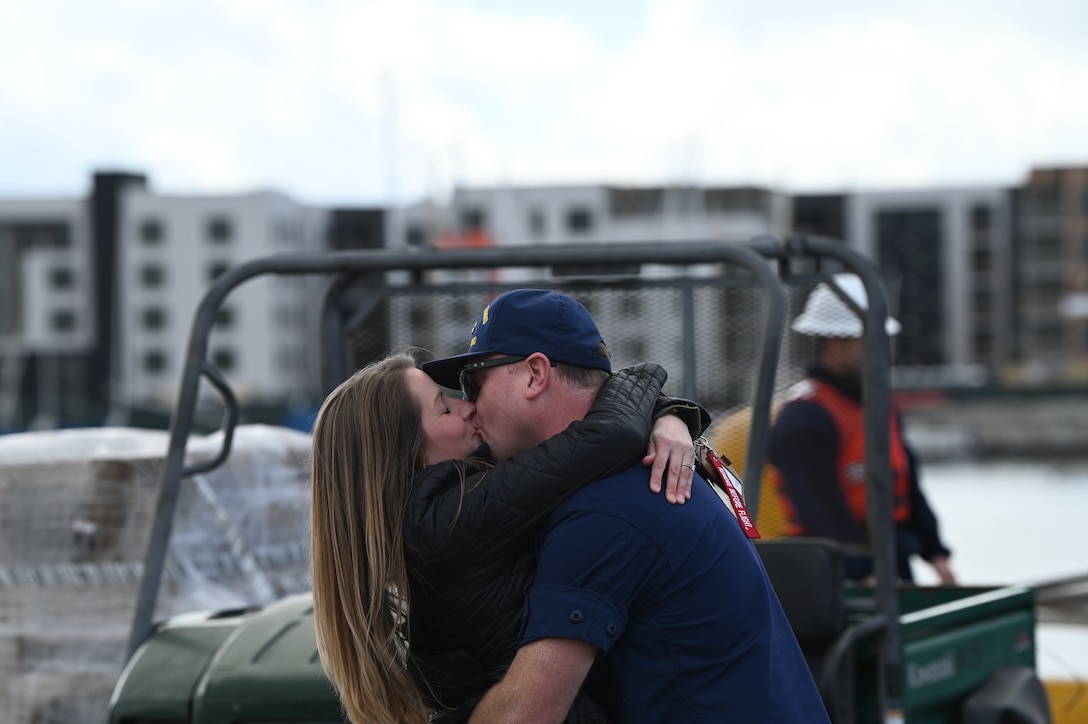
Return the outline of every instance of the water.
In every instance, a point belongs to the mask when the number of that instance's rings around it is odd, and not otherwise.
[[[1024,462],[972,462],[924,463],[922,470],[922,485],[940,520],[943,539],[953,552],[952,565],[962,585],[989,585],[1013,583],[1036,584],[1088,573],[1088,460],[1066,463]],[[1043,678],[1073,678],[1088,681],[1088,626],[1041,624],[1038,628],[1037,667]],[[927,564],[914,564],[915,578],[920,585],[937,584],[937,578]]]

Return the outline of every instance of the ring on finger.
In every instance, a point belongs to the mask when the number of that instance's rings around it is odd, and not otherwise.
[[[696,466],[695,466],[694,462],[681,462],[681,466],[685,468],[687,468],[693,471],[694,471]]]

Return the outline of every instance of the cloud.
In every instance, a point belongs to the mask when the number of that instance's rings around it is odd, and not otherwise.
[[[909,10],[848,0],[819,4],[790,0],[765,7],[733,0],[656,0],[610,9],[616,23],[579,3],[497,3],[492,0],[159,0],[40,0],[34,3],[0,0],[0,195],[82,188],[94,167],[123,167],[148,173],[156,187],[168,192],[224,193],[270,187],[316,203],[375,203],[442,192],[457,183],[758,183],[795,190],[1014,183],[1035,163],[1088,163],[1088,95],[1088,50],[1077,36],[1088,20],[1081,4],[1042,0],[1026,10],[1010,0],[912,3]]]

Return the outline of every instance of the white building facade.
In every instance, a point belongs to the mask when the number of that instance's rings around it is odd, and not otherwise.
[[[665,244],[684,241],[744,241],[760,234],[783,234],[789,230],[791,204],[789,196],[762,188],[618,187],[599,185],[456,188],[448,206],[423,205],[392,211],[389,218],[389,245],[400,248],[520,247],[542,245],[639,242]],[[592,287],[575,295],[588,306],[601,328],[616,364],[625,365],[653,359],[670,369],[670,389],[696,392],[714,387],[729,354],[758,337],[723,325],[731,297],[722,289],[704,290],[698,293],[715,295],[715,299],[702,298],[702,309],[717,309],[719,314],[701,314],[690,320],[680,286],[647,291],[595,293]],[[466,307],[463,298],[424,296],[396,301],[393,315],[404,322],[391,325],[393,349],[419,345],[444,353],[464,351],[470,325],[483,306]],[[466,284],[518,284],[532,280],[569,281],[585,275],[586,269],[553,269],[548,270],[442,271],[430,281]],[[652,264],[638,269],[619,259],[607,269],[592,270],[621,279],[660,280],[675,272]],[[685,320],[694,326],[694,339],[699,340],[697,380],[685,379],[684,328],[676,320]]]
[[[974,187],[799,196],[757,187],[624,187],[588,184],[455,189],[450,198],[385,209],[322,209],[271,191],[216,196],[157,194],[143,176],[124,172],[97,172],[87,198],[0,199],[0,431],[57,424],[128,424],[142,407],[162,413],[174,406],[196,307],[214,280],[239,263],[278,253],[377,248],[396,250],[745,239],[798,232],[840,237],[879,264],[892,310],[904,326],[894,345],[897,384],[936,385],[981,381],[1031,385],[1088,379],[1086,316],[1072,303],[1088,298],[1088,180],[1088,169],[1037,169],[1021,187]],[[227,376],[243,406],[315,404],[322,396],[316,329],[325,277],[317,276],[265,276],[245,282],[227,296],[209,340],[209,360]],[[442,354],[462,351],[472,321],[493,288],[531,279],[545,285],[586,278],[586,270],[555,268],[547,270],[449,270],[385,275],[396,291],[366,333],[359,364],[389,349],[420,345]],[[686,300],[668,291],[594,293],[611,285],[581,286],[619,365],[643,360],[678,361],[680,330],[662,320],[683,318]],[[722,289],[707,291],[720,317],[693,320],[695,338],[724,340],[697,353],[721,369],[737,362],[729,357],[757,334],[718,329],[738,299]],[[616,281],[660,281],[673,271],[649,265],[637,268],[618,259],[607,270]],[[418,281],[480,287],[478,297],[415,288]],[[381,286],[364,279],[348,305],[382,293]],[[210,385],[203,385],[202,398],[215,397]]]
[[[24,388],[35,403],[31,427],[51,427],[63,415],[62,398],[67,387],[81,385],[80,377],[84,372],[80,357],[93,345],[95,277],[92,271],[90,238],[86,207],[82,199],[65,199],[16,199],[0,201],[0,430],[18,427]],[[77,403],[70,414],[81,414]]]
[[[117,308],[119,314],[118,395],[129,405],[149,404],[170,406],[175,398],[196,308],[211,284],[228,269],[253,259],[283,252],[322,251],[328,213],[301,205],[278,193],[262,192],[233,196],[165,196],[143,189],[129,189],[122,198]],[[321,280],[311,276],[264,276],[243,283],[229,294],[217,314],[215,327],[209,338],[209,360],[229,379],[241,403],[311,399],[317,387],[318,363],[314,332],[318,313],[316,307]]]

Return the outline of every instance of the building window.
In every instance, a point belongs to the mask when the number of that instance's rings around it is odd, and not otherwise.
[[[1048,282],[1037,285],[1031,295],[1031,301],[1039,307],[1051,310],[1055,310],[1059,307],[1063,294],[1060,282]]]
[[[903,328],[896,340],[894,365],[938,365],[946,362],[942,338],[947,321],[944,311],[944,298],[941,292],[944,271],[941,260],[943,246],[943,210],[926,206],[905,210],[882,209],[876,212],[876,256],[883,279],[902,279],[900,291],[890,300],[897,312]]]
[[[208,220],[206,230],[207,238],[214,243],[225,243],[231,240],[233,233],[232,225],[229,219],[225,217],[214,217]]]
[[[166,313],[164,309],[157,307],[150,307],[143,310],[142,315],[142,324],[145,330],[159,330],[165,327],[166,321]]]
[[[1063,291],[1063,283],[1061,278],[1049,277],[1051,278],[1042,278],[1036,281],[1031,288],[1036,294],[1043,295],[1056,299],[1062,295]]]
[[[655,216],[660,214],[663,207],[664,191],[659,188],[636,188],[626,189],[609,188],[609,195],[610,208],[612,215],[619,217],[630,216]]]
[[[76,316],[74,311],[70,310],[56,310],[52,313],[50,322],[52,330],[56,332],[70,332],[76,327]]]
[[[461,225],[463,231],[480,231],[484,229],[486,220],[485,213],[481,208],[475,207],[464,208],[461,214]]]
[[[405,242],[408,247],[423,247],[426,243],[426,233],[423,227],[416,225],[409,225],[405,232]]]
[[[142,242],[149,245],[157,245],[164,239],[164,231],[162,223],[156,219],[147,219],[140,223],[139,231],[139,235]]]
[[[703,207],[710,213],[734,212],[752,212],[760,214],[769,213],[770,205],[770,196],[768,192],[762,189],[751,187],[740,187],[736,188],[724,188],[710,189],[703,191]],[[662,202],[663,206],[665,202],[664,196]]]
[[[591,231],[593,226],[593,218],[589,209],[582,207],[570,209],[567,215],[567,230],[573,233],[587,233]]]
[[[1023,213],[1028,216],[1042,217],[1051,217],[1059,215],[1061,210],[1060,197],[1057,187],[1048,189],[1032,189],[1026,192],[1023,197]]]
[[[147,264],[142,267],[141,272],[141,278],[143,286],[150,288],[157,288],[162,286],[165,280],[165,272],[162,267],[156,264]]]
[[[992,226],[992,210],[990,206],[980,204],[972,207],[971,212],[971,229],[978,231],[982,231],[989,230]]]
[[[528,217],[528,226],[530,234],[536,238],[542,238],[546,233],[546,218],[543,210],[537,208],[530,210]]]
[[[69,248],[71,245],[71,237],[69,225],[65,224],[57,224],[54,228],[54,243],[57,248]]]
[[[1037,237],[1030,242],[1031,257],[1038,261],[1058,261],[1061,257],[1061,240],[1059,236],[1055,234],[1045,234]]]
[[[51,270],[50,275],[50,284],[55,289],[71,289],[74,285],[74,274],[71,269],[64,267],[56,267]]]
[[[1062,331],[1059,323],[1051,323],[1049,322],[1038,325],[1035,330],[1035,337],[1038,352],[1052,352],[1060,350],[1062,341]]]
[[[976,359],[988,359],[993,353],[993,335],[984,331],[979,331],[974,334],[973,342]]]
[[[214,351],[211,356],[212,363],[223,372],[228,372],[234,369],[236,362],[234,351],[228,348],[221,348]]]
[[[71,247],[71,235],[69,225],[65,223],[32,222],[28,223],[10,223],[0,224],[0,239],[7,237],[4,242],[9,243],[19,248],[49,248],[62,249]]]
[[[992,259],[992,254],[989,250],[981,249],[975,249],[971,255],[973,272],[987,272],[991,270],[993,266]]]
[[[163,372],[166,368],[166,356],[164,352],[157,350],[152,350],[144,353],[143,358],[143,367],[144,371],[150,374],[158,374]]]
[[[221,307],[216,311],[214,324],[217,329],[229,329],[233,327],[235,322],[235,317],[234,310],[230,307]]]
[[[207,273],[209,282],[214,282],[228,270],[230,265],[226,262],[219,261],[217,262],[213,262],[208,266]]]
[[[976,313],[984,314],[992,312],[994,308],[994,298],[992,292],[988,290],[975,290],[973,298],[974,309]]]

